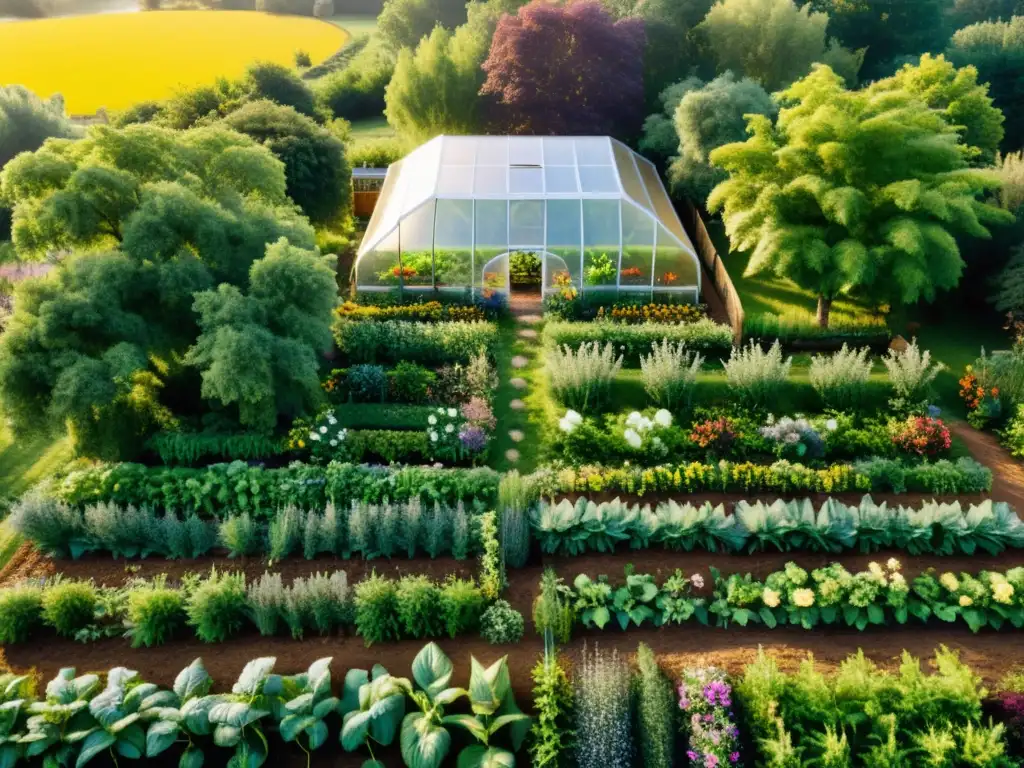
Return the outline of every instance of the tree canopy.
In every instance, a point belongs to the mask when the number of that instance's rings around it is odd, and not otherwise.
[[[220,125],[181,132],[139,124],[120,130],[97,126],[81,141],[51,140],[35,153],[19,155],[0,173],[0,190],[14,205],[14,241],[23,256],[54,251],[64,254],[49,277],[20,284],[15,312],[0,342],[0,401],[17,430],[68,427],[81,453],[108,458],[132,456],[152,430],[217,419],[229,428],[263,428],[306,411],[317,394],[314,359],[321,350],[336,290],[330,264],[313,252],[314,231],[286,197],[285,165],[251,139]],[[229,371],[224,364],[233,355],[238,365]],[[284,362],[267,360],[278,353]]]
[[[451,30],[464,23],[467,17],[466,0],[386,0],[377,21],[378,34],[387,47],[395,53],[404,48],[415,48],[423,37],[428,36],[436,25],[440,25]]]
[[[350,202],[350,169],[346,161],[344,143],[329,131],[291,108],[264,100],[249,103],[225,118],[224,123],[233,130],[251,137],[271,151],[285,165],[286,193],[314,223],[323,224],[337,221],[346,213]]]
[[[643,100],[643,22],[633,17],[617,21],[595,0],[580,0],[561,6],[535,0],[514,15],[505,15],[498,23],[484,68],[487,76],[481,94],[494,96],[493,119],[499,130],[508,133],[565,134],[620,134],[634,131],[634,116],[641,113]]]
[[[18,153],[37,150],[47,138],[55,137],[72,138],[80,136],[83,130],[69,122],[62,99],[59,95],[45,101],[21,85],[0,87],[0,169]]]
[[[1003,137],[1004,115],[993,104],[987,85],[979,84],[977,70],[973,65],[957,69],[941,55],[935,57],[925,53],[917,65],[906,64],[893,76],[871,84],[872,91],[904,91],[920,98],[930,107],[939,110],[949,125],[963,127],[964,148],[970,159],[989,164],[993,162]]]
[[[978,198],[1000,186],[995,173],[969,168],[956,130],[915,95],[902,91],[847,90],[839,77],[826,66],[817,65],[812,73],[780,94],[785,104],[775,124],[765,115],[749,118],[749,139],[713,150],[710,161],[728,172],[729,178],[714,189],[708,201],[710,211],[721,210],[733,250],[752,251],[746,274],[771,273],[812,291],[819,296],[819,323],[827,325],[831,301],[841,295],[861,295],[879,303],[933,300],[939,290],[956,287],[965,266],[953,233],[988,239],[991,224],[1012,221],[1012,215]]]
[[[756,80],[769,92],[784,87],[809,72],[812,63],[822,61],[826,51],[826,30],[829,20],[827,14],[812,11],[810,5],[799,7],[791,0],[723,0],[712,7],[697,31],[705,38],[708,50],[717,63],[719,72],[730,70],[740,76]]]

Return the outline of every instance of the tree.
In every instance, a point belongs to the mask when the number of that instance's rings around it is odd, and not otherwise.
[[[832,300],[841,295],[861,294],[879,303],[933,300],[938,290],[955,288],[965,267],[953,232],[988,239],[990,224],[1012,222],[1012,215],[977,199],[1000,185],[995,174],[968,168],[956,129],[912,94],[900,91],[879,93],[845,90],[841,79],[822,64],[780,95],[786,105],[775,124],[766,116],[750,117],[747,141],[727,145],[711,152],[711,163],[726,170],[730,177],[715,188],[708,201],[709,210],[722,212],[730,244],[735,251],[752,251],[746,274],[769,272],[818,295],[818,322],[827,327]]]
[[[746,134],[745,116],[755,114],[765,115],[774,118],[778,108],[767,92],[757,83],[747,78],[738,81],[730,71],[698,89],[691,90],[682,97],[674,114],[674,124],[677,141],[676,154],[669,169],[668,176],[674,191],[685,194],[698,204],[703,206],[712,189],[727,176],[724,171],[711,165],[709,157],[713,150],[730,143],[743,140]]]
[[[485,47],[480,55],[457,49],[455,45],[461,41],[444,27],[436,26],[430,36],[422,40],[414,52],[406,48],[400,52],[393,77],[386,91],[386,114],[388,121],[402,137],[418,143],[442,133],[455,134],[472,133],[479,127],[478,94],[481,84],[480,64]]]
[[[212,333],[232,319],[227,307],[219,320],[195,306],[196,295],[233,285],[241,294],[269,301],[263,289],[253,292],[255,265],[282,236],[295,248],[313,249],[314,231],[286,197],[285,165],[251,139],[221,126],[177,132],[145,124],[117,130],[99,125],[80,141],[53,140],[34,153],[17,156],[0,175],[0,192],[14,203],[14,241],[22,255],[68,251],[47,279],[25,281],[19,288],[16,310],[0,343],[0,402],[20,433],[67,426],[81,454],[113,459],[133,456],[155,429],[200,424],[212,417],[227,425],[259,426],[306,411],[270,410],[256,424],[247,399],[231,398],[224,390],[204,389],[206,379],[223,355],[188,355],[202,333]],[[310,340],[321,331],[300,328],[324,302],[311,292],[292,309],[279,299],[251,316],[277,336]],[[264,369],[235,371],[238,378],[267,374],[262,389],[246,388],[265,410],[270,389],[280,408],[306,402],[315,382],[303,364],[291,380]],[[296,272],[281,292],[319,284],[322,269],[301,268],[310,259],[297,259]],[[319,321],[329,322],[329,310]]]
[[[422,38],[430,34],[437,24],[452,30],[467,20],[466,0],[386,0],[377,21],[377,32],[384,44],[395,54],[403,48],[415,48]]]
[[[1015,15],[1024,15],[1024,3],[1019,0],[955,0],[952,16],[954,28],[960,28],[980,22],[1008,19]]]
[[[659,95],[661,110],[647,117],[643,126],[643,134],[638,145],[639,150],[650,159],[663,168],[667,168],[672,158],[679,153],[679,138],[675,123],[676,111],[685,94],[701,88],[706,84],[700,78],[693,76],[669,86]]]
[[[849,49],[866,49],[864,71],[868,78],[882,77],[893,71],[901,57],[916,57],[927,51],[940,50],[948,41],[951,30],[949,23],[950,0],[810,0],[813,10],[827,13],[829,17],[828,33]]]
[[[384,99],[386,88],[393,75],[395,66],[395,55],[376,35],[358,51],[344,68],[326,75],[317,82],[317,100],[324,108],[338,118],[344,118],[351,121],[379,116],[385,107]]]
[[[311,221],[321,224],[337,221],[347,211],[350,201],[351,173],[346,161],[344,144],[327,130],[289,107],[263,100],[252,102],[226,117],[224,123],[234,130],[251,137],[268,149],[284,164],[287,194],[302,210]]]
[[[487,76],[481,94],[494,96],[493,117],[500,130],[509,133],[564,134],[631,134],[635,128],[631,118],[642,110],[643,91],[642,72],[644,38],[641,21],[631,18],[615,22],[597,0],[580,0],[561,6],[535,0],[514,15],[505,15],[498,23],[487,59],[482,66]]]
[[[0,87],[0,169],[18,153],[37,150],[46,139],[53,137],[74,138],[82,136],[82,130],[70,122],[65,113],[63,100],[59,95],[47,100],[41,99],[32,92],[20,85]]]
[[[813,62],[820,61],[826,49],[826,31],[828,15],[811,11],[810,6],[797,7],[792,0],[724,0],[714,6],[698,28],[718,66],[718,72],[730,70],[738,75],[755,80],[770,91],[784,87],[808,73]]]
[[[1024,134],[1024,16],[1016,16],[1005,22],[986,22],[972,25],[956,32],[946,53],[947,58],[958,67],[973,66],[977,69],[979,81],[987,83],[996,107],[1002,110],[1005,118],[1004,128],[1006,137],[1004,149],[1012,151],[1021,148]]]
[[[290,106],[306,117],[316,117],[315,100],[314,94],[307,84],[291,69],[282,65],[270,62],[257,62],[249,67],[241,83],[241,88],[250,101],[265,99],[284,106]]]
[[[903,91],[921,98],[929,107],[940,111],[947,123],[954,127],[963,127],[962,139],[969,159],[988,165],[993,162],[1003,136],[1003,113],[995,107],[988,93],[988,85],[978,84],[978,71],[973,65],[957,69],[941,55],[936,57],[924,53],[918,65],[907,64],[893,76],[877,82],[870,87],[873,92]]]

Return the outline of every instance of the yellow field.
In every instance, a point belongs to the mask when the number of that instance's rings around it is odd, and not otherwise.
[[[183,88],[215,82],[219,77],[236,78],[255,60],[292,64],[295,50],[306,50],[317,64],[343,46],[349,35],[337,26],[311,18],[280,16],[244,11],[162,11],[86,16],[0,23],[0,85],[22,84],[44,97],[61,92],[70,114],[91,114],[102,107],[116,111],[143,100],[160,100]]]

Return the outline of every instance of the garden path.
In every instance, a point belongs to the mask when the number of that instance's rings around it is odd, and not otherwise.
[[[1024,513],[1024,467],[1008,453],[993,435],[979,431],[963,421],[950,422],[951,431],[966,444],[972,455],[977,461],[991,469],[993,474],[993,483],[991,495],[994,500],[1007,502],[1017,510],[1019,515]]]

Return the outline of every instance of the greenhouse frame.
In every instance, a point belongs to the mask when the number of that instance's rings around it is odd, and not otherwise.
[[[471,291],[475,294],[510,293],[510,255],[523,252],[535,254],[541,260],[541,293],[570,290],[655,295],[696,302],[700,297],[701,277],[699,258],[667,194],[655,166],[617,140],[604,137],[437,136],[389,167],[380,197],[358,251],[354,267],[356,291]]]

